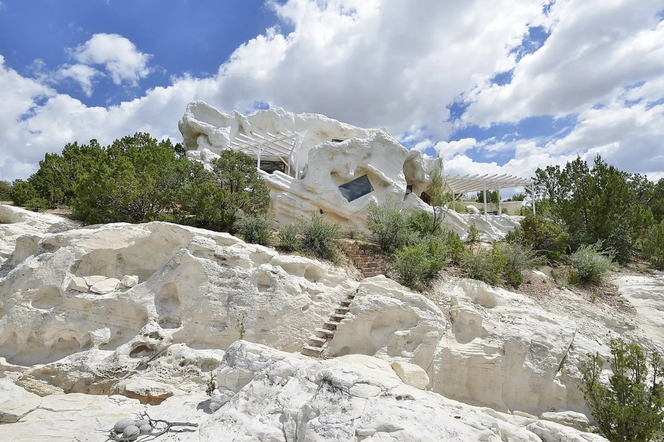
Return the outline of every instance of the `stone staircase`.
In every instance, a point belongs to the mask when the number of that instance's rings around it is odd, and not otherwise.
[[[363,243],[353,240],[343,239],[338,242],[340,247],[343,251],[352,261],[365,278],[376,276],[382,274],[386,274],[389,267],[387,261],[381,255],[376,245],[368,243]]]
[[[349,311],[352,300],[356,297],[357,292],[353,292],[347,296],[344,300],[340,301],[339,305],[324,324],[319,328],[315,328],[315,334],[309,338],[309,343],[302,348],[301,353],[308,356],[320,357],[322,354],[329,340],[333,339],[337,327]]]

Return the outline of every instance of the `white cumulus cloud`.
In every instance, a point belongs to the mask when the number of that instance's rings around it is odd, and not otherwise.
[[[152,55],[140,52],[130,40],[117,34],[102,34],[94,34],[91,39],[71,50],[72,57],[80,63],[86,65],[102,65],[109,74],[115,84],[120,84],[125,81],[132,85],[136,86],[139,80],[149,75],[150,71],[147,64]]]
[[[103,144],[138,130],[178,140],[177,122],[190,100],[202,99],[224,111],[249,109],[258,101],[296,112],[318,112],[358,126],[387,128],[421,150],[433,148],[447,159],[446,170],[461,173],[510,173],[524,177],[549,164],[561,164],[577,155],[590,159],[599,153],[625,170],[649,172],[653,176],[664,171],[661,145],[664,80],[664,25],[655,18],[659,0],[627,1],[557,0],[547,13],[544,8],[548,0],[509,0],[449,2],[437,0],[419,0],[415,6],[402,0],[290,0],[283,2],[269,1],[279,23],[288,25],[289,33],[282,33],[276,25],[237,48],[211,77],[197,78],[185,74],[171,79],[170,84],[143,92],[136,99],[105,107],[89,107],[72,97],[57,92],[57,83],[24,77],[0,61],[0,179],[26,178],[46,152],[60,152],[65,143],[96,138]],[[150,71],[150,58],[125,37],[113,34],[95,34],[90,40],[71,50],[73,65],[60,67],[60,75],[78,81],[86,94],[91,93],[96,75],[108,75],[117,84],[137,85]],[[471,132],[458,141],[448,139],[454,130],[472,124],[487,126],[539,115],[570,116],[578,123],[560,139],[482,140]],[[514,52],[534,25],[544,26],[551,34],[540,49],[519,59]],[[496,73],[513,70],[513,80],[502,87],[490,83]],[[470,105],[461,117],[451,122],[449,106],[460,101]],[[505,165],[490,161],[491,154],[511,155]],[[467,156],[470,148],[475,149],[483,163]]]
[[[67,65],[62,67],[56,72],[55,77],[56,80],[60,80],[66,78],[70,78],[76,81],[81,87],[86,96],[90,97],[92,94],[92,79],[97,76],[102,75],[102,73],[95,69],[89,66],[81,64],[76,64],[74,65]]]

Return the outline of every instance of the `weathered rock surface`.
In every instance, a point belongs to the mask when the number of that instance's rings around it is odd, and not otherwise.
[[[49,232],[54,233],[68,230],[80,226],[80,224],[58,216],[38,213],[12,206],[0,204],[0,278],[6,273],[5,269],[15,265],[29,255],[33,254],[37,249],[38,235]],[[14,251],[17,242],[19,242],[20,253],[16,253],[13,257],[14,261],[7,263],[7,266],[2,266]]]
[[[312,440],[382,440],[419,440],[418,433],[436,440],[478,440],[589,441],[602,439],[582,432],[588,428],[585,405],[577,386],[580,376],[577,367],[588,352],[608,354],[607,339],[619,335],[661,351],[663,341],[656,329],[661,322],[661,277],[628,279],[620,286],[625,298],[591,301],[568,290],[556,290],[549,296],[525,296],[469,280],[450,278],[438,283],[425,298],[380,275],[357,283],[344,271],[300,256],[283,255],[264,247],[247,244],[229,235],[164,223],[136,225],[119,224],[32,235],[30,243],[19,241],[3,267],[7,273],[0,277],[0,421],[13,423],[0,426],[0,440],[31,440],[25,432],[27,422],[34,426],[38,440],[68,440],[77,413],[96,421],[97,410],[106,407],[115,410],[101,427],[110,429],[117,420],[151,404],[169,404],[202,392],[215,370],[219,387],[209,404],[216,412],[200,433],[203,441],[217,430],[238,426],[230,440],[285,440],[283,434],[311,435]],[[246,343],[233,344],[239,336],[238,321],[244,323],[245,339],[286,351],[297,351],[350,293],[356,295],[325,351],[333,360],[318,361]],[[112,278],[112,290],[104,294],[94,293],[91,288]],[[185,420],[179,407],[159,408],[179,422]],[[100,395],[98,399],[58,392],[82,392]],[[140,400],[119,399],[118,392]],[[79,428],[92,431],[86,420]],[[186,406],[194,410],[202,400]],[[434,426],[438,415],[447,416]]]
[[[219,362],[225,348],[239,337],[239,321],[247,339],[289,351],[298,351],[306,342],[313,329],[324,322],[335,305],[357,286],[343,271],[338,271],[323,263],[298,256],[283,256],[271,249],[245,243],[230,235],[164,223],[151,223],[141,225],[115,224],[72,230],[56,234],[35,235],[34,247],[26,251],[20,243],[8,260],[16,264],[0,282],[0,358],[5,358],[4,366],[72,392],[117,393],[117,379],[130,377],[139,367],[144,381],[170,383],[174,375],[176,387],[194,382],[201,384]],[[148,393],[142,400],[152,401],[155,395]],[[174,364],[165,366],[161,363],[169,358]]]
[[[216,440],[222,433],[228,441],[288,441],[292,440],[329,441],[391,440],[396,441],[539,441],[605,441],[604,438],[550,422],[543,422],[534,417],[511,415],[466,405],[404,384],[386,362],[372,357],[352,355],[321,361],[277,351],[260,345],[239,341],[229,347],[219,371],[220,408],[201,426],[200,435],[202,441]]]
[[[144,406],[137,400],[118,395],[113,396],[78,394],[55,395],[42,398],[23,391],[19,387],[13,386],[13,395],[27,400],[21,411],[22,416],[19,422],[8,425],[0,425],[0,440],[15,442],[33,442],[38,441],[69,442],[76,440],[83,442],[102,442],[108,439],[109,432],[120,419],[129,419],[132,423],[141,412],[147,412],[153,419],[161,419],[177,422],[189,422],[199,424],[208,418],[205,408],[207,397],[200,393],[170,398],[158,406]],[[169,436],[162,436],[166,440],[177,440],[181,442],[199,442],[198,430],[193,432],[173,433]],[[0,413],[4,412],[5,384],[0,380]],[[172,438],[174,433],[178,439]]]
[[[630,304],[634,306],[636,310],[639,314],[638,321],[640,327],[647,331],[648,335],[660,343],[664,343],[664,274],[659,272],[650,276],[625,276],[617,278],[615,282],[619,287],[622,297],[628,300]]]

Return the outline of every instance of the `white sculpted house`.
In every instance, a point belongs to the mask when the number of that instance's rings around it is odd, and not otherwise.
[[[228,149],[242,151],[254,157],[270,190],[272,199],[272,212],[277,222],[287,224],[295,220],[308,217],[313,212],[323,213],[327,218],[345,227],[366,228],[365,217],[371,203],[380,204],[392,199],[410,210],[431,210],[426,192],[430,179],[430,172],[437,163],[421,152],[407,149],[384,129],[363,129],[343,123],[318,114],[295,114],[279,109],[261,110],[250,116],[245,116],[236,111],[228,116],[202,101],[196,101],[189,104],[179,126],[189,156],[209,164],[221,151]],[[517,224],[518,220],[507,216],[485,217],[478,214],[460,214],[448,209],[444,222],[463,237],[473,222],[487,240],[498,239]]]

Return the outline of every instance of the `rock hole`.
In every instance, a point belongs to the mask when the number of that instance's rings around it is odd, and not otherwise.
[[[162,289],[155,298],[157,313],[161,316],[168,316],[175,312],[180,306],[180,302],[178,290],[176,284],[172,283],[168,283],[162,287]]]
[[[198,363],[199,367],[202,372],[210,372],[218,368],[220,364],[220,362],[216,360],[212,359],[204,359]]]
[[[303,306],[302,305],[301,311],[304,312],[308,311],[310,307],[310,305],[308,304]]]
[[[19,349],[18,342],[18,337],[15,331],[10,332],[0,344],[0,356],[4,357],[8,359],[13,356],[17,353]]]
[[[256,286],[259,292],[265,292],[271,288],[272,284],[272,280],[271,275],[267,272],[262,271],[257,274]]]
[[[323,277],[323,273],[321,269],[315,266],[309,266],[305,269],[304,278],[312,282],[316,282],[322,278]]]
[[[144,344],[140,344],[130,351],[129,356],[132,358],[140,358],[152,356],[154,353],[154,349],[150,346]]]
[[[58,339],[51,347],[49,356],[46,362],[47,363],[53,362],[75,353],[80,350],[82,346],[78,339],[71,335],[65,335],[58,338]]]
[[[39,309],[50,309],[55,307],[61,304],[63,300],[63,296],[58,288],[54,286],[44,286],[39,289],[34,295],[31,303],[32,307]]]

